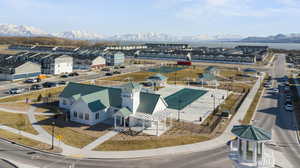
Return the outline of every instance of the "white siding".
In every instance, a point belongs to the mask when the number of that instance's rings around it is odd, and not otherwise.
[[[99,56],[93,60],[92,61],[92,66],[99,65],[106,65],[106,59],[100,56]]]
[[[167,107],[167,106],[162,97],[160,97],[157,103],[155,109],[154,107],[154,111],[153,114],[160,111],[164,111]]]

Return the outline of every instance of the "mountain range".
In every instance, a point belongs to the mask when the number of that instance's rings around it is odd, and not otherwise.
[[[82,40],[105,41],[137,41],[144,42],[148,41],[157,42],[161,41],[162,42],[190,42],[213,41],[229,41],[252,42],[295,42],[300,43],[300,34],[287,34],[289,35],[279,34],[274,36],[260,37],[246,37],[238,35],[226,34],[211,36],[203,34],[191,36],[181,36],[173,35],[162,33],[155,33],[151,32],[147,33],[118,34],[109,36],[85,31],[74,30],[62,32],[54,33],[49,33],[34,27],[30,26],[19,25],[9,24],[0,24],[0,36],[17,36],[32,37],[41,36],[54,37],[58,37],[75,40]]]

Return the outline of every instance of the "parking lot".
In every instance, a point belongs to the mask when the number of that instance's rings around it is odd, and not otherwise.
[[[0,97],[9,96],[9,90],[13,88],[17,88],[23,91],[19,92],[21,93],[32,91],[31,90],[32,85],[37,84],[42,85],[48,82],[49,86],[54,85],[50,87],[54,87],[64,85],[62,81],[66,82],[64,83],[71,82],[81,82],[86,81],[93,80],[106,77],[106,75],[107,71],[97,71],[99,72],[91,71],[84,71],[82,72],[78,72],[79,75],[68,76],[68,75],[64,77],[61,75],[54,76],[54,75],[49,78],[45,79],[40,82],[36,83],[23,83],[26,79],[19,81],[12,81],[14,82],[8,81],[0,81]],[[154,65],[129,65],[124,68],[118,69],[118,71],[122,74],[131,72],[140,71],[141,68],[146,68]],[[116,70],[111,67],[110,68],[111,73],[112,72]],[[112,75],[116,75],[118,74],[114,74]]]

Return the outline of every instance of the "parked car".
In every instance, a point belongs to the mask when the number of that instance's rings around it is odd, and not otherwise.
[[[72,72],[74,73],[70,73],[69,76],[73,77],[74,76],[78,76],[80,75],[76,72]]]
[[[284,89],[285,91],[289,91],[290,89],[287,85]]]
[[[70,76],[66,75],[62,75],[59,77],[64,78],[68,78]]]
[[[27,79],[23,82],[26,83],[38,83],[40,81],[36,78],[29,78],[31,79]]]
[[[120,69],[120,67],[119,66],[115,66],[114,69]]]
[[[279,89],[275,88],[272,90],[275,92],[279,92]]]
[[[123,65],[119,67],[123,69],[125,68],[127,68]]]
[[[41,90],[43,87],[44,86],[37,84],[35,84],[31,86],[30,90]]]
[[[113,74],[121,74],[121,72],[119,71],[114,71]]]
[[[112,76],[114,74],[109,72],[104,74],[106,75],[104,76]]]
[[[56,83],[59,85],[65,85],[69,82],[65,81],[60,81]]]
[[[13,88],[9,90],[8,93],[11,94],[19,94],[25,92],[25,89],[23,88]]]
[[[56,86],[58,85],[54,82],[46,82],[41,85],[45,88],[57,87]]]
[[[110,71],[110,68],[103,68],[102,71]]]
[[[146,87],[151,87],[152,85],[152,83],[150,82],[142,82],[141,84]]]
[[[293,105],[289,104],[285,105],[285,110],[288,111],[293,111],[294,110]]]

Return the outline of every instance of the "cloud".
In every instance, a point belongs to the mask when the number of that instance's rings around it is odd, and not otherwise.
[[[300,16],[300,0],[263,0],[265,1],[257,0],[158,0],[160,7],[164,7],[168,9],[174,8],[175,10],[174,15],[178,18],[188,20],[192,20],[204,18],[212,18],[235,17],[247,17],[260,18],[273,17],[285,15],[296,15]]]

